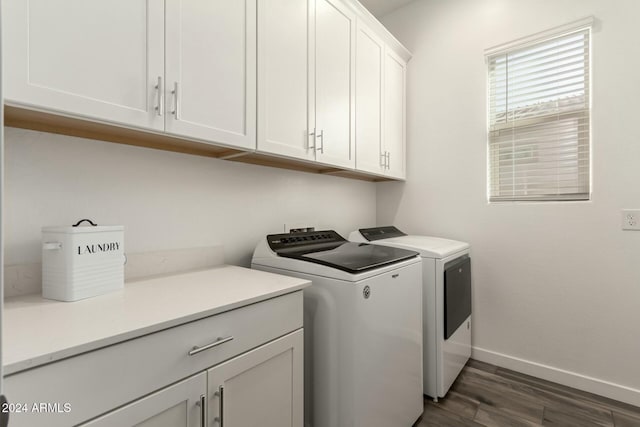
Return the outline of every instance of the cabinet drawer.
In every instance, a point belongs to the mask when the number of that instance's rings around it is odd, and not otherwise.
[[[72,425],[96,416],[210,367],[269,341],[302,327],[302,290],[293,293],[240,308],[67,359],[37,368],[5,377],[5,393],[12,403],[26,403],[30,410],[33,404],[52,403],[46,412],[12,413],[11,427],[46,425],[51,427]],[[189,356],[194,346],[203,347],[227,336],[233,339]],[[70,404],[70,410],[65,412],[65,404]]]

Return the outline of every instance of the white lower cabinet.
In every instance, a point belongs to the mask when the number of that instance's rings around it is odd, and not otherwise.
[[[219,425],[227,427],[302,427],[303,421],[303,331],[299,330],[216,366],[208,370],[172,385],[81,425],[83,427],[121,427],[125,426],[148,427],[203,427],[207,425]]]
[[[87,423],[82,424],[81,427],[120,427],[125,426],[148,427],[202,427],[206,418],[203,402],[205,398],[206,380],[206,373],[201,373],[192,377],[161,390]]]
[[[290,427],[303,426],[303,334],[300,330],[235,358],[208,370],[208,402],[209,425],[222,425],[226,427]]]
[[[303,305],[302,290],[294,292],[207,317],[14,374],[5,377],[4,390],[10,402],[28,404],[28,410],[11,414],[11,427],[29,427],[33,426],[62,427],[73,425],[97,427],[125,427],[129,426],[164,427],[236,426],[241,427],[303,427]],[[57,405],[53,408],[38,411],[31,409],[37,401]],[[214,423],[215,418],[223,419],[223,425]]]

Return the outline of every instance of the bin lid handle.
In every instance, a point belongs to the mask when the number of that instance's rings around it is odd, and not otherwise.
[[[80,219],[76,224],[72,225],[73,227],[77,227],[82,223],[86,221],[87,222],[92,226],[96,226],[98,225],[91,220],[89,219]]]

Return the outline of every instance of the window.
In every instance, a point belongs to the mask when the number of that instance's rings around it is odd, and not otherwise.
[[[493,49],[487,55],[489,86],[488,165],[489,201],[509,201],[588,200],[590,196],[590,85],[589,55],[590,51],[590,20],[588,24],[552,35],[537,36],[535,42],[527,41]]]

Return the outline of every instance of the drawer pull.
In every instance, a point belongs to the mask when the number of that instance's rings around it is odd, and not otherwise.
[[[215,347],[230,341],[234,339],[234,337],[233,336],[229,336],[224,338],[219,338],[214,342],[207,345],[201,347],[195,346],[188,353],[189,356],[192,356],[201,352]]]

